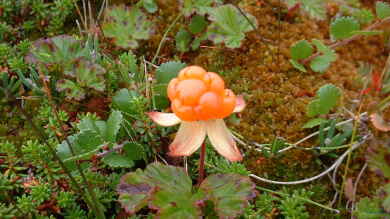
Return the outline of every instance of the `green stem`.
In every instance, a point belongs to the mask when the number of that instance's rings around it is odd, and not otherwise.
[[[93,206],[85,195],[85,193],[81,187],[72,175],[61,159],[57,154],[51,144],[47,142],[47,138],[43,132],[36,126],[32,120],[30,115],[17,103],[16,105],[29,123],[34,131],[37,133],[39,137],[44,143],[47,147],[54,158],[59,164],[67,176],[68,176],[78,193],[82,196],[89,206]]]
[[[341,204],[341,198],[343,194],[345,185],[346,183],[347,174],[349,169],[349,163],[350,165],[352,150],[349,154],[348,152],[347,160],[345,165],[346,165],[343,176],[342,180],[342,184],[340,189],[338,206],[342,205]],[[356,119],[354,123],[352,134],[349,146],[349,150],[352,147],[353,143],[355,140],[357,131],[357,127],[359,124],[360,119]],[[361,106],[360,106],[358,115],[360,112]]]
[[[105,219],[105,217],[104,213],[99,206],[100,204],[96,197],[96,195],[90,184],[87,179],[80,165],[77,161],[75,161],[77,170],[82,178],[83,182],[87,187],[87,190],[90,196],[93,203],[95,213],[98,219]],[[61,126],[61,121],[59,117],[57,109],[55,107],[54,103],[52,103],[52,109],[55,115],[60,127],[62,133],[65,134],[65,131],[62,125]],[[72,155],[72,157],[76,156],[76,154],[71,143],[67,137],[65,137],[65,140]],[[55,135],[57,138],[59,142],[61,142],[59,137],[57,136],[59,135]]]
[[[340,211],[336,209],[334,209],[324,205],[317,202],[315,202],[309,199],[299,196],[293,196],[298,199],[306,202],[317,206],[325,209],[331,211],[338,213],[340,213]],[[274,191],[263,187],[257,186],[255,187],[258,189],[267,192],[276,194],[282,196],[289,196],[289,194],[287,194],[280,192]]]
[[[163,36],[160,42],[155,55],[154,56],[151,62],[153,64],[155,64],[155,62],[159,54],[163,44],[166,38],[168,33],[170,32],[173,27],[183,15],[181,12],[170,25],[167,29],[163,35]]]
[[[83,183],[87,186],[87,190],[93,204],[93,205],[90,206],[93,207],[94,212],[99,219],[105,219],[105,217],[104,213],[99,206],[100,206],[100,204],[97,199],[96,195],[88,181],[79,163],[75,162],[77,170],[79,173],[82,179]],[[57,106],[53,100],[52,99],[50,88],[47,82],[43,73],[43,72],[39,71],[39,74],[41,78],[44,88],[46,94],[48,98],[48,100],[53,112],[60,127],[62,134],[65,134],[66,132],[64,128],[61,124],[61,120],[58,113]],[[72,145],[67,137],[65,137],[65,141],[70,151],[72,156],[76,156],[74,149]],[[58,135],[55,135],[59,143],[61,140]]]

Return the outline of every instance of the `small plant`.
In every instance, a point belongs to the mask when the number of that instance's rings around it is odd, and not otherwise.
[[[212,22],[208,29],[208,38],[217,44],[223,42],[227,47],[232,48],[237,48],[241,46],[241,42],[245,37],[245,33],[254,30],[257,24],[256,20],[251,14],[242,15],[238,9],[232,5],[224,5],[214,9],[210,14],[210,19]]]
[[[313,71],[323,73],[329,68],[330,64],[336,60],[337,56],[333,49],[346,44],[362,36],[368,36],[372,35],[383,34],[383,32],[376,29],[390,17],[390,7],[388,3],[377,1],[376,4],[376,14],[379,21],[361,30],[361,25],[373,20],[368,12],[360,10],[355,12],[354,16],[344,16],[336,18],[330,25],[330,34],[335,42],[328,46],[319,40],[312,40],[312,44],[316,46],[317,52],[313,54],[313,49],[311,44],[308,41],[304,40],[299,41],[292,45],[290,50],[291,56],[290,62],[294,67],[303,72],[306,72],[305,64],[310,64],[310,67]]]
[[[301,8],[312,17],[320,20],[324,20],[326,17],[326,6],[324,1],[320,0],[284,0],[287,4],[289,8],[290,9],[296,7]]]
[[[234,174],[217,174],[208,176],[200,185],[199,188],[194,188],[189,177],[182,168],[154,163],[147,166],[144,171],[138,169],[136,172],[129,173],[123,176],[117,190],[119,194],[119,201],[128,213],[133,214],[142,208],[148,206],[157,211],[157,218],[198,218],[202,216],[202,206],[207,205],[207,201],[212,201],[215,212],[221,217],[235,217],[242,213],[249,200],[256,196],[253,183],[246,177]]]
[[[61,92],[65,91],[67,99],[72,99],[81,100],[85,98],[86,89],[90,88],[100,92],[105,90],[104,77],[105,69],[99,65],[93,57],[92,49],[87,45],[83,45],[81,41],[77,40],[73,37],[64,35],[46,39],[40,39],[34,43],[30,53],[26,56],[26,60],[30,63],[37,65],[39,71],[44,72],[61,72],[66,79],[61,78],[61,79],[57,81],[57,90]]]
[[[317,92],[315,99],[310,102],[307,106],[307,114],[310,118],[315,116],[328,114],[332,108],[334,108],[338,102],[341,96],[341,89],[331,84],[326,84],[321,87]],[[308,122],[305,126],[305,128],[315,127],[314,126],[318,125],[323,121],[320,119],[315,119],[317,120],[312,120]]]
[[[180,168],[158,164],[150,164],[144,171],[138,170],[123,176],[117,190],[120,195],[119,201],[128,213],[133,214],[147,205],[151,208],[157,210],[157,216],[161,218],[198,218],[203,214],[200,206],[207,205],[207,201],[212,201],[215,212],[221,217],[236,217],[243,211],[249,200],[255,197],[254,185],[248,177],[234,174],[220,174],[210,175],[204,180],[205,145],[204,138],[208,135],[212,144],[220,154],[232,161],[237,161],[243,159],[230,133],[226,127],[222,119],[235,111],[241,111],[245,105],[242,100],[237,100],[232,92],[224,88],[224,82],[216,73],[206,72],[203,68],[196,66],[190,66],[181,70],[178,76],[170,80],[167,89],[169,98],[172,102],[173,113],[167,113],[153,112],[149,113],[150,118],[160,125],[169,126],[182,123],[176,138],[170,146],[170,156],[188,156],[195,152],[202,145],[199,169],[198,190],[192,188],[191,178]],[[158,81],[168,82],[163,78],[171,78],[171,75],[158,75]],[[195,102],[200,102],[199,106],[192,106]],[[222,111],[217,111],[222,107]],[[176,66],[173,63],[169,65]]]
[[[138,47],[138,40],[149,39],[149,38],[153,31],[153,27],[152,22],[148,20],[145,14],[137,7],[128,8],[124,6],[115,6],[106,10],[106,20],[103,25],[103,31],[106,36],[114,39],[115,44],[120,47],[125,49],[129,48],[134,49]]]

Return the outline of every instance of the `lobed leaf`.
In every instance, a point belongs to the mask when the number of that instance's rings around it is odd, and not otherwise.
[[[255,184],[247,177],[236,174],[217,174],[208,176],[200,185],[200,190],[203,190],[206,195],[207,193],[207,198],[213,202],[215,210],[220,218],[234,218],[240,215],[248,204],[248,201],[256,197],[257,193],[255,189]]]
[[[360,30],[360,24],[352,17],[339,17],[332,22],[330,26],[330,32],[333,38],[337,40],[341,39],[345,39],[350,37],[354,35],[354,31],[356,31]]]
[[[322,41],[315,39],[312,42],[316,47],[318,51],[319,52],[323,54],[319,56],[318,56],[312,60],[311,59],[310,65],[313,71],[318,72],[323,72],[329,67],[331,63],[337,59],[337,55],[336,54],[332,49],[325,45]]]
[[[138,170],[135,172],[127,174],[123,176],[117,190],[119,194],[119,201],[128,213],[133,213],[148,204],[150,208],[157,210],[159,218],[199,218],[201,215],[201,211],[199,205],[204,198],[204,194],[201,192],[192,193],[192,182],[191,180],[182,168],[172,166],[164,165],[158,163],[154,163],[147,166],[147,167],[144,171]]]
[[[176,44],[176,48],[181,52],[187,52],[189,49],[189,45],[192,39],[192,35],[186,30],[183,28],[181,28],[177,33],[175,37]]]
[[[378,18],[383,19],[384,19],[390,16],[390,7],[389,3],[380,1],[377,1],[376,4],[376,13],[378,17]]]
[[[171,79],[176,78],[179,72],[179,71],[185,67],[186,67],[186,64],[181,62],[174,61],[170,61],[165,63],[164,63],[159,66],[156,71],[156,80],[158,84],[167,84],[169,83]]]
[[[313,49],[309,42],[306,40],[303,40],[296,42],[290,49],[291,56],[293,60],[298,60],[307,58],[312,55],[313,51]]]
[[[118,133],[121,126],[121,124],[123,121],[123,116],[121,112],[117,110],[113,110],[110,115],[108,119],[106,124],[107,126],[105,136],[104,136],[106,141],[108,141],[114,143],[116,142],[116,137]]]
[[[116,45],[125,49],[129,48],[134,49],[138,47],[138,40],[143,40],[148,39],[153,31],[153,24],[141,10],[137,7],[128,8],[124,6],[115,6],[106,10],[106,19],[102,26],[103,31],[106,36],[114,39]]]
[[[192,34],[197,34],[203,32],[207,26],[208,23],[204,16],[196,15],[193,17],[192,18],[190,24],[188,26],[189,29]]]
[[[187,17],[193,14],[194,13],[196,13],[200,15],[205,15],[205,14],[210,12],[213,8],[212,7],[217,5],[221,3],[223,1],[219,0],[180,0],[181,11],[183,11],[184,15]]]
[[[323,86],[317,91],[316,99],[315,99],[308,104],[307,109],[307,114],[309,117],[313,117],[317,115],[321,115],[329,113],[329,112],[337,103],[341,96],[341,90],[337,87],[331,84],[327,84]]]
[[[171,61],[161,64],[158,69],[157,67],[156,74],[156,79],[157,83],[153,86],[154,97],[153,97],[157,108],[159,109],[163,109],[169,106],[169,102],[167,96],[167,88],[169,81],[178,75],[179,71],[185,67],[187,65],[184,63],[175,61]]]
[[[114,152],[111,153],[103,158],[103,162],[112,167],[121,167],[130,168],[134,166],[134,161],[143,159],[145,157],[145,153],[143,147],[139,144],[135,142],[130,142],[125,144],[122,150],[122,153]]]
[[[257,26],[257,22],[255,17],[247,13],[245,18],[237,8],[230,4],[227,4],[214,9],[211,13],[209,18],[212,22],[208,29],[208,38],[216,44],[221,43],[225,43],[226,46],[230,48],[237,48],[241,46],[241,42],[245,37],[245,33],[254,30],[251,24]],[[250,21],[249,23],[248,18]]]

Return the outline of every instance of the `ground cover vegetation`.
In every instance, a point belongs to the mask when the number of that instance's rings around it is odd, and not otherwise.
[[[0,0],[0,218],[250,218],[254,219],[267,218],[390,218],[390,4],[385,1],[347,0],[61,0]]]

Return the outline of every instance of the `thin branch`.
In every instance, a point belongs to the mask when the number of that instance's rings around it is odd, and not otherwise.
[[[360,146],[367,140],[369,136],[367,135],[362,138],[362,140],[358,142],[353,145],[346,151],[335,161],[333,165],[321,173],[315,176],[308,178],[302,180],[285,182],[281,181],[277,181],[271,180],[257,176],[258,175],[250,174],[249,176],[260,181],[266,182],[267,183],[285,185],[291,185],[307,183],[313,181],[322,177],[330,172],[343,162],[343,161],[348,154]]]
[[[359,39],[364,36],[362,35],[355,35],[351,37],[343,40],[338,41],[330,45],[329,44],[329,48],[334,49],[341,46],[345,45],[355,40]],[[380,20],[369,26],[362,31],[370,31],[388,22],[390,22],[390,17],[388,17],[388,18]],[[318,52],[314,54],[307,58],[302,60],[301,62],[302,64],[306,64],[312,60],[313,59],[323,54],[320,52]]]
[[[353,211],[355,207],[356,195],[358,184],[361,178],[361,177],[366,169],[368,165],[367,162],[366,162],[359,173],[356,179],[356,181],[354,185],[353,192],[353,196],[352,194],[353,199],[352,202],[352,206],[351,211]],[[352,216],[351,217],[352,219]]]
[[[167,35],[173,27],[183,15],[181,12],[169,26],[163,35],[161,40],[159,44],[156,52],[151,62],[154,64],[155,64],[155,62],[159,54],[163,44],[167,36]]]
[[[120,144],[113,147],[112,149],[104,151],[95,155],[100,158],[101,158],[108,155],[109,154],[113,152],[122,150],[122,149],[124,146],[125,145],[130,142],[127,141],[125,142]]]

